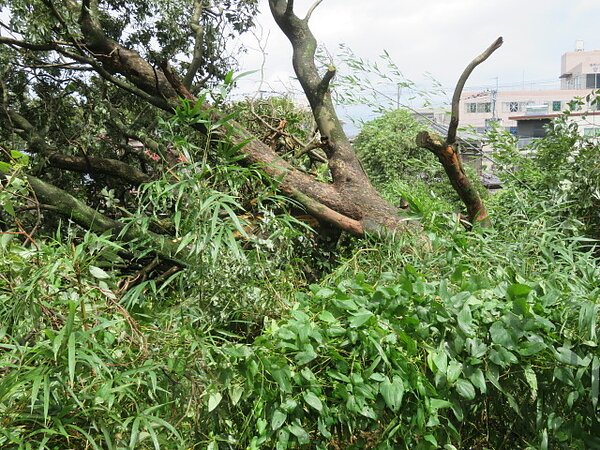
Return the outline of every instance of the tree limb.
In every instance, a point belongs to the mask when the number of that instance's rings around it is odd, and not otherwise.
[[[322,0],[316,0],[311,6],[307,12],[305,17],[303,21],[308,22],[310,19],[314,11],[322,2]]]
[[[190,22],[190,28],[194,34],[194,45],[192,59],[183,80],[183,85],[189,90],[198,71],[200,69],[203,57],[204,35],[205,30],[200,23],[204,6],[204,0],[194,0],[194,3],[192,15]]]
[[[148,241],[152,251],[162,258],[176,263],[182,267],[188,264],[182,260],[186,255],[177,255],[178,244],[166,237],[159,235],[148,230],[143,230],[134,225],[126,228],[123,224],[107,217],[95,210],[65,191],[56,187],[33,176],[27,175],[26,177],[37,198],[40,202],[51,206],[55,212],[85,228],[98,233],[110,231],[116,234],[121,233],[121,238],[127,241]]]
[[[460,98],[466,82],[471,73],[477,66],[483,62],[496,50],[503,44],[503,38],[499,37],[481,54],[472,60],[462,73],[455,88],[452,100],[451,118],[447,136],[446,142],[451,145],[455,143],[457,130],[459,124],[460,106]]]

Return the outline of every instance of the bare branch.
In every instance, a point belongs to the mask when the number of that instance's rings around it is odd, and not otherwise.
[[[192,15],[189,26],[194,34],[194,46],[192,60],[186,73],[183,80],[183,84],[188,90],[191,88],[194,79],[201,65],[203,56],[204,36],[204,29],[200,23],[204,7],[204,0],[195,0],[194,3]]]
[[[15,47],[18,47],[34,51],[50,51],[55,50],[56,44],[52,43],[35,44],[6,37],[0,36],[0,44],[3,44]]]
[[[499,37],[481,54],[471,61],[471,63],[467,66],[457,82],[452,100],[452,107],[451,118],[446,141],[450,145],[456,143],[456,134],[459,123],[459,107],[460,99],[465,83],[472,72],[477,66],[483,62],[496,50],[503,44],[503,38]]]
[[[305,22],[308,22],[314,11],[322,2],[322,0],[318,0],[314,2],[309,9],[304,19]]]
[[[73,156],[56,153],[52,153],[48,159],[49,163],[54,167],[60,168],[72,171],[94,174],[103,174],[119,178],[136,186],[146,182],[150,181],[150,177],[138,169],[128,164],[118,160],[107,158],[102,158],[87,156]]]
[[[186,255],[177,256],[178,244],[167,237],[160,235],[148,230],[142,230],[134,225],[124,230],[124,225],[100,213],[65,191],[31,175],[27,175],[27,179],[36,196],[39,201],[52,207],[56,212],[83,227],[99,233],[111,231],[117,234],[122,233],[122,237],[125,241],[140,240],[148,241],[151,248],[161,258],[175,262],[185,268],[186,263],[182,260]]]

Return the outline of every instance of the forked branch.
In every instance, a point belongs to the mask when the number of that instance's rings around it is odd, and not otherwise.
[[[468,219],[471,224],[478,223],[484,226],[490,226],[489,216],[482,199],[477,190],[464,171],[456,144],[457,130],[459,123],[460,98],[465,84],[472,71],[502,45],[503,39],[499,36],[485,51],[470,62],[463,72],[458,81],[453,96],[451,118],[447,136],[445,140],[440,136],[427,131],[420,132],[417,136],[416,141],[417,145],[431,151],[438,159],[442,165],[453,187],[467,208]]]

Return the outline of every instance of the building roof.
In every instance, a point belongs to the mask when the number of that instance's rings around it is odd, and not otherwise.
[[[553,119],[563,115],[563,113],[554,113],[552,114],[546,114],[540,115],[538,114],[534,115],[530,115],[510,116],[508,120],[513,120],[517,121],[524,120],[532,120]],[[573,116],[581,116],[600,115],[600,111],[589,111],[587,112],[572,112],[568,115]]]

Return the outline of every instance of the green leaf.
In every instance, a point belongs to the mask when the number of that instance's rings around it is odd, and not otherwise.
[[[307,344],[302,348],[305,351],[299,352],[295,355],[295,359],[298,365],[303,365],[313,360],[318,356],[314,350],[314,348],[311,344]]]
[[[585,367],[589,364],[589,360],[586,361],[579,357],[576,353],[569,349],[565,347],[560,347],[556,350],[555,355],[557,360],[565,364],[574,365]]]
[[[430,404],[430,409],[434,411],[440,409],[450,408],[454,405],[452,403],[446,400],[434,398],[431,398],[430,401],[429,406]]]
[[[438,443],[435,437],[431,434],[428,434],[424,436],[424,440],[430,443],[436,448],[438,448]]]
[[[355,313],[353,313],[351,318],[349,321],[350,326],[354,328],[357,328],[361,326],[367,322],[372,316],[373,318],[373,313],[365,309],[363,309]]]
[[[327,299],[335,295],[335,291],[329,288],[324,287],[320,289],[315,293],[316,300],[317,299],[321,299],[319,300]]]
[[[514,344],[513,340],[510,334],[502,322],[497,321],[492,324],[489,331],[492,341],[497,344],[506,347],[512,347]]]
[[[474,333],[472,326],[473,320],[470,308],[468,304],[464,304],[463,308],[462,308],[457,317],[458,325],[461,330],[468,336],[472,336]]]
[[[525,342],[519,345],[518,353],[524,356],[530,356],[540,352],[540,351],[544,350],[547,346],[544,342],[536,341],[531,342]]]
[[[397,411],[400,407],[402,401],[405,388],[403,380],[399,376],[394,376],[391,382],[387,376],[385,381],[381,383],[379,388],[382,396],[387,406],[393,411]]]
[[[326,310],[323,310],[319,315],[319,319],[327,323],[333,323],[337,322],[337,320],[332,313]]]
[[[448,368],[446,374],[447,379],[450,384],[454,383],[459,377],[462,372],[463,367],[461,363],[455,360],[451,360],[448,366]]]
[[[216,393],[212,393],[209,397],[208,404],[208,412],[212,412],[220,403],[222,399],[222,394],[218,392],[214,392]]]
[[[448,356],[445,350],[444,349],[440,349],[434,354],[433,358],[433,362],[439,371],[445,374],[447,369],[448,369]]]
[[[105,279],[109,278],[109,275],[102,269],[98,267],[94,266],[89,266],[89,270],[92,276],[98,279]]]
[[[455,387],[458,393],[463,397],[469,400],[475,399],[475,390],[471,382],[465,379],[457,379]]]
[[[320,412],[322,411],[323,407],[321,400],[312,392],[308,391],[303,394],[303,397],[306,403],[312,407],[316,410]]]
[[[278,430],[284,423],[287,418],[287,414],[279,409],[276,409],[273,414],[271,421],[271,429],[274,431]]]
[[[529,365],[525,367],[524,371],[524,375],[527,382],[530,387],[532,392],[531,393],[532,400],[535,400],[537,398],[538,384],[536,375],[534,371],[530,365]]]
[[[481,393],[486,393],[487,391],[487,387],[484,374],[483,374],[482,370],[478,368],[469,376],[469,378],[473,385],[479,389]]]
[[[237,405],[244,391],[244,387],[242,386],[234,386],[234,387],[230,389],[229,394],[231,402],[233,406]]]
[[[69,379],[72,384],[74,382],[75,368],[76,364],[75,353],[75,343],[76,345],[75,337],[75,333],[70,333],[68,340],[67,348],[68,354],[68,367]]]
[[[530,286],[524,284],[516,283],[507,288],[507,294],[510,300],[514,300],[521,297],[527,297],[532,290]]]
[[[298,443],[302,445],[310,443],[309,435],[300,424],[298,420],[295,423],[291,424],[287,427],[291,434],[293,434],[298,439]]]

